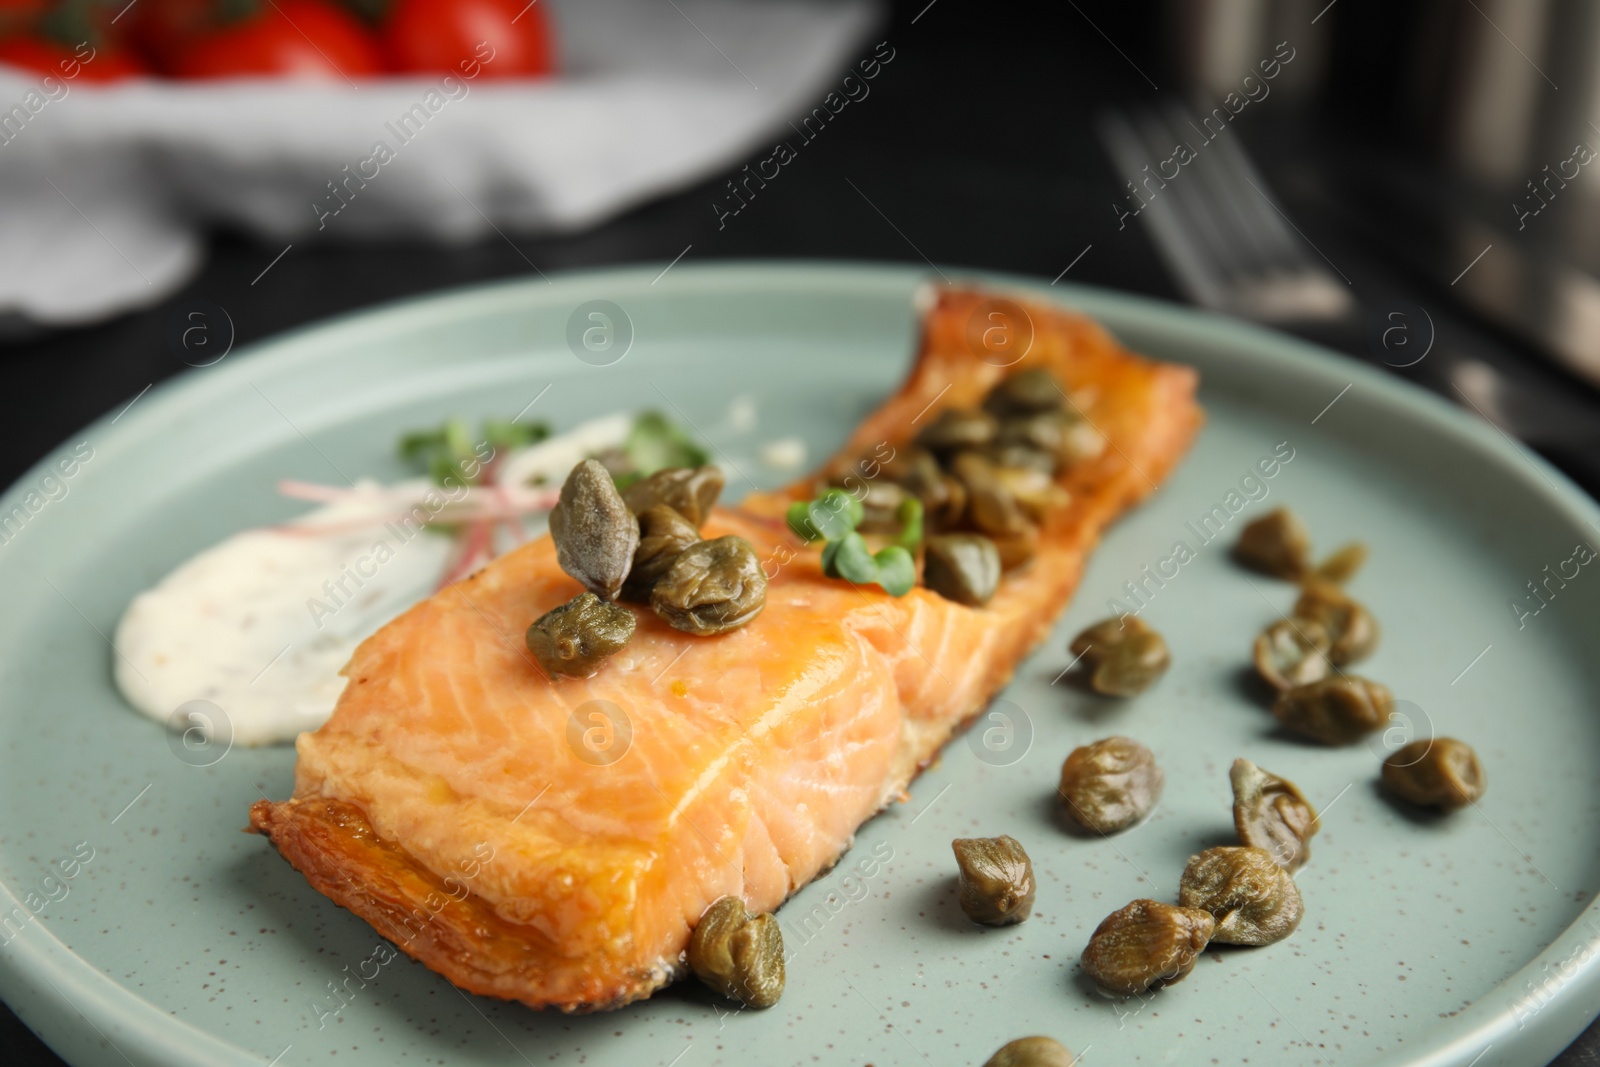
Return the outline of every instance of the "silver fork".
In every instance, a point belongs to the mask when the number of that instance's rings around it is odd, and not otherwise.
[[[1273,202],[1267,185],[1238,142],[1238,133],[1215,119],[1200,123],[1180,105],[1170,102],[1160,108],[1143,109],[1128,116],[1116,111],[1104,113],[1097,126],[1102,141],[1125,181],[1133,185],[1126,208],[1148,224],[1162,258],[1188,298],[1204,307],[1275,325],[1330,323],[1354,320],[1359,313],[1347,280],[1316,259],[1320,256]]]
[[[1312,245],[1274,202],[1269,187],[1240,144],[1236,132],[1216,122],[1199,122],[1179,104],[1169,103],[1158,109],[1103,113],[1097,125],[1101,140],[1124,180],[1137,188],[1127,194],[1126,209],[1148,224],[1158,252],[1186,296],[1200,306],[1282,328],[1337,346],[1361,346],[1361,312],[1348,279]],[[1460,401],[1493,424],[1537,447],[1595,449],[1600,433],[1590,408],[1522,375],[1515,379],[1461,349],[1459,342],[1431,347],[1432,372],[1426,376],[1449,399]],[[1174,172],[1175,152],[1182,145],[1193,157]],[[1600,467],[1590,462],[1585,480],[1600,487]]]

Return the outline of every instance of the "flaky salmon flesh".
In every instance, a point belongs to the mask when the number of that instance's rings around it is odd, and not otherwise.
[[[343,671],[348,684],[329,722],[298,739],[294,797],[254,804],[250,821],[320,892],[359,915],[404,951],[469,992],[572,1012],[621,1007],[680,977],[692,927],[711,902],[734,893],[755,913],[771,911],[842,856],[860,825],[893,801],[948,740],[1000,690],[1064,608],[1103,529],[1168,475],[1201,425],[1193,370],[1136,357],[1085,316],[1019,298],[998,307],[1031,323],[1032,344],[1013,365],[977,344],[997,294],[944,287],[925,314],[920,352],[904,386],[860,426],[828,470],[904,445],[944,407],[974,407],[1002,376],[1040,366],[1052,372],[1108,446],[1059,477],[1071,501],[1044,515],[1036,559],[1006,576],[986,607],[965,607],[918,586],[902,598],[821,575],[818,547],[804,545],[782,522],[788,503],[813,496],[817,478],[713,512],[703,536],[742,535],[755,546],[770,577],[765,610],[749,624],[716,637],[687,636],[636,606],[637,633],[593,678],[550,680],[524,648],[528,623],[583,591],[559,566],[548,536],[524,545],[409,610],[363,642]]]

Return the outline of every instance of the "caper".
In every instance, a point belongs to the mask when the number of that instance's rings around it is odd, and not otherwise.
[[[716,466],[707,465],[693,468],[685,467],[660,470],[628,487],[622,497],[636,515],[656,505],[664,504],[671,507],[698,529],[703,526],[724,487],[724,475]]]
[[[754,618],[765,606],[767,580],[754,547],[742,537],[732,535],[698,542],[679,553],[670,566],[656,581],[649,598],[652,610],[676,629],[696,635],[713,635],[739,627]]]
[[[999,446],[1019,445],[1039,451],[1059,460],[1068,431],[1079,420],[1064,410],[1056,409],[1025,415],[1016,415],[1002,419],[998,429],[995,444]]]
[[[1364,606],[1333,585],[1321,582],[1308,582],[1294,607],[1293,614],[1296,618],[1311,619],[1321,623],[1331,639],[1326,657],[1337,667],[1353,663],[1368,656],[1377,646],[1380,634],[1377,622]]]
[[[1326,678],[1330,668],[1327,652],[1332,642],[1323,624],[1311,619],[1279,619],[1255,639],[1253,654],[1254,662],[1260,676],[1277,690],[1284,690]]]
[[[1364,563],[1368,554],[1366,546],[1359,542],[1353,542],[1343,546],[1317,565],[1311,576],[1315,580],[1335,584],[1342,584],[1352,578]]]
[[[1050,512],[1070,502],[1070,494],[1062,488],[1045,472],[1023,468],[1002,466],[994,468],[993,475],[1003,488],[1007,490],[1029,518],[1036,522],[1042,521]]]
[[[866,484],[866,490],[860,499],[863,506],[863,518],[856,528],[863,533],[876,533],[895,534],[901,531],[902,523],[898,516],[898,508],[913,495],[899,484],[879,478]]]
[[[913,438],[916,445],[940,455],[947,455],[959,450],[980,448],[992,443],[999,425],[993,415],[983,412],[948,407]]]
[[[882,464],[882,475],[906,489],[922,501],[926,524],[935,529],[948,528],[958,523],[965,509],[965,493],[958,483],[943,471],[931,453],[921,448],[908,447],[900,449],[889,461]]]
[[[1030,1036],[1012,1040],[1000,1048],[984,1063],[983,1067],[1075,1067],[1078,1061],[1066,1047],[1052,1038],[1041,1036]]]
[[[926,587],[949,600],[976,607],[985,605],[997,591],[1002,569],[999,554],[993,541],[978,534],[940,534],[925,538],[924,570],[923,581]]]
[[[1190,858],[1180,882],[1179,902],[1182,907],[1202,909],[1212,914],[1216,924],[1210,940],[1221,943],[1260,946],[1286,939],[1298,926],[1303,915],[1303,903],[1293,878],[1266,850],[1250,847],[1224,846],[1212,848]]]
[[[959,903],[964,913],[974,922],[985,925],[1000,926],[1020,923],[1030,916],[1035,896],[1035,884],[1031,862],[1022,845],[1009,835],[993,838],[957,839],[951,842],[959,870]]]
[[[1271,576],[1288,580],[1297,580],[1305,574],[1309,567],[1311,547],[1309,533],[1301,520],[1286,508],[1279,508],[1245,526],[1234,549],[1235,558],[1241,563]]]
[[[1065,395],[1053,374],[1041,367],[1015,372],[1000,380],[986,395],[983,402],[983,409],[997,415],[1031,414],[1061,408],[1065,401]]]
[[[1264,850],[1283,868],[1291,872],[1300,868],[1310,857],[1309,840],[1320,828],[1317,814],[1299,788],[1293,783],[1265,771],[1247,759],[1235,759],[1230,771],[1230,781],[1234,798],[1233,817],[1236,831],[1242,844]]]
[[[1000,535],[1018,533],[1029,524],[1029,519],[1016,499],[1000,480],[996,468],[984,457],[976,452],[966,451],[955,455],[951,462],[951,472],[967,491],[967,522],[980,533]]]
[[[1126,697],[1135,696],[1155,682],[1170,666],[1170,652],[1162,636],[1133,614],[1108,619],[1087,628],[1075,637],[1069,647],[1070,653],[1087,669],[1089,685],[1094,691],[1107,695]]]
[[[996,548],[1002,569],[1008,572],[1023,566],[1036,556],[1041,536],[1037,527],[1030,525],[1016,533],[1004,535],[991,535],[990,539]]]
[[[687,962],[697,977],[716,992],[755,1008],[768,1008],[778,1001],[784,989],[785,977],[783,941],[778,921],[770,912],[755,917],[748,913],[742,900],[735,896],[724,896],[712,904],[702,915],[692,934],[687,951]]]
[[[606,658],[623,648],[636,630],[634,614],[626,608],[600,599],[592,593],[585,592],[542,616],[529,626],[524,639],[528,648],[547,672],[585,678],[596,673]]]
[[[1176,906],[1141,898],[1110,915],[1098,926],[1079,960],[1084,971],[1109,993],[1131,995],[1176,982],[1188,975],[1209,941],[1216,923],[1211,913],[1202,909]]]
[[[698,529],[674,509],[663,503],[645,509],[638,517],[641,536],[630,571],[622,589],[622,598],[632,601],[647,603],[656,580],[670,569],[678,554],[701,540]]]
[[[1414,741],[1402,747],[1385,760],[1381,774],[1384,785],[1397,796],[1414,804],[1450,810],[1475,802],[1486,789],[1486,777],[1476,754],[1470,745],[1452,738],[1441,737]]]
[[[1077,418],[1070,423],[1064,437],[1059,457],[1061,467],[1068,470],[1079,464],[1098,457],[1105,451],[1107,440],[1097,427],[1086,418]]]
[[[1120,831],[1145,817],[1156,804],[1164,785],[1164,773],[1157,765],[1153,754],[1146,746],[1126,737],[1112,736],[1075,749],[1063,763],[1058,791],[1072,820],[1086,829],[1104,834]]]
[[[615,599],[630,569],[639,540],[639,524],[617,490],[609,472],[598,460],[586,459],[572,469],[560,491],[558,503],[549,515],[549,528],[561,568],[591,592],[608,600]]]
[[[1390,717],[1393,701],[1391,692],[1381,684],[1353,675],[1339,675],[1286,690],[1279,694],[1272,707],[1273,714],[1288,728],[1307,737],[1329,745],[1347,744],[1379,729]]]
[[[1037,472],[1052,477],[1057,470],[1058,462],[1054,454],[1040,450],[1025,444],[1015,443],[1002,444],[995,443],[982,451],[982,455],[997,467]]]

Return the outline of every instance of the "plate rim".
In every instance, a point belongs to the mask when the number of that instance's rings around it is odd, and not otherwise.
[[[723,289],[762,289],[811,294],[830,289],[861,297],[863,285],[912,295],[934,282],[931,270],[912,264],[854,260],[749,258],[680,265],[668,279],[651,263],[562,271],[547,279],[523,276],[476,283],[404,297],[306,323],[239,347],[228,367],[199,369],[217,373],[181,373],[154,386],[144,410],[119,429],[120,414],[106,413],[66,440],[92,434],[108,454],[136,443],[148,427],[215,392],[232,392],[263,370],[285,371],[317,357],[316,349],[353,330],[401,330],[409,322],[470,313],[474,304],[497,309],[525,295],[531,303],[566,290],[602,286],[607,294],[652,289],[655,296]],[[1497,461],[1504,475],[1519,482],[1577,525],[1600,530],[1600,506],[1558,469],[1493,428],[1416,384],[1267,327],[1139,294],[1076,284],[1056,285],[1030,275],[972,268],[933,269],[948,280],[1016,291],[1085,313],[1116,335],[1126,319],[1183,342],[1204,341],[1287,362],[1302,376],[1363,386],[1380,402],[1396,406],[1425,429]],[[1496,1046],[1503,1053],[1490,1062],[1535,1062],[1506,1056],[1538,1056],[1541,1064],[1570,1044],[1600,1010],[1600,935],[1583,935],[1581,926],[1600,932],[1600,896],[1598,892],[1572,922],[1521,969],[1455,1014],[1369,1067],[1470,1067]],[[0,993],[13,1011],[54,1049],[79,1015],[120,1054],[176,1067],[264,1063],[268,1061],[169,1012],[104,973],[58,938],[44,921],[32,919],[39,932],[14,938],[0,954]],[[1535,1027],[1524,1027],[1517,1019],[1518,988],[1586,949],[1589,953],[1560,989],[1541,1002]],[[0,513],[8,512],[59,457],[63,444],[57,443],[0,495]],[[26,907],[10,885],[0,878],[0,911]]]

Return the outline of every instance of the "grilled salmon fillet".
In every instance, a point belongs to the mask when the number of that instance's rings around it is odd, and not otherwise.
[[[524,545],[395,619],[360,646],[344,670],[348,684],[329,722],[298,740],[294,797],[251,807],[251,828],[265,835],[317,890],[366,919],[380,934],[466,991],[574,1012],[613,1008],[646,996],[682,973],[691,929],[709,903],[734,893],[754,912],[770,911],[841,857],[862,823],[897,797],[959,727],[983,709],[1065,606],[1102,529],[1159,484],[1183,454],[1201,423],[1192,370],[1136,357],[1085,316],[1024,301],[1034,337],[1022,361],[1005,368],[980,357],[970,339],[992,293],[946,288],[926,312],[919,356],[905,385],[859,427],[840,455],[843,462],[903,444],[944,406],[974,406],[1001,376],[1034,366],[1050,369],[1109,445],[1060,477],[1071,501],[1044,517],[1038,555],[981,609],[962,606],[920,587],[899,598],[821,575],[817,548],[802,545],[781,521],[787,503],[812,496],[816,479],[712,513],[703,536],[742,535],[755,545],[770,576],[765,611],[749,624],[717,637],[686,636],[638,607],[634,639],[592,678],[549,680],[523,646],[528,623],[583,590],[559,568],[548,536]]]

